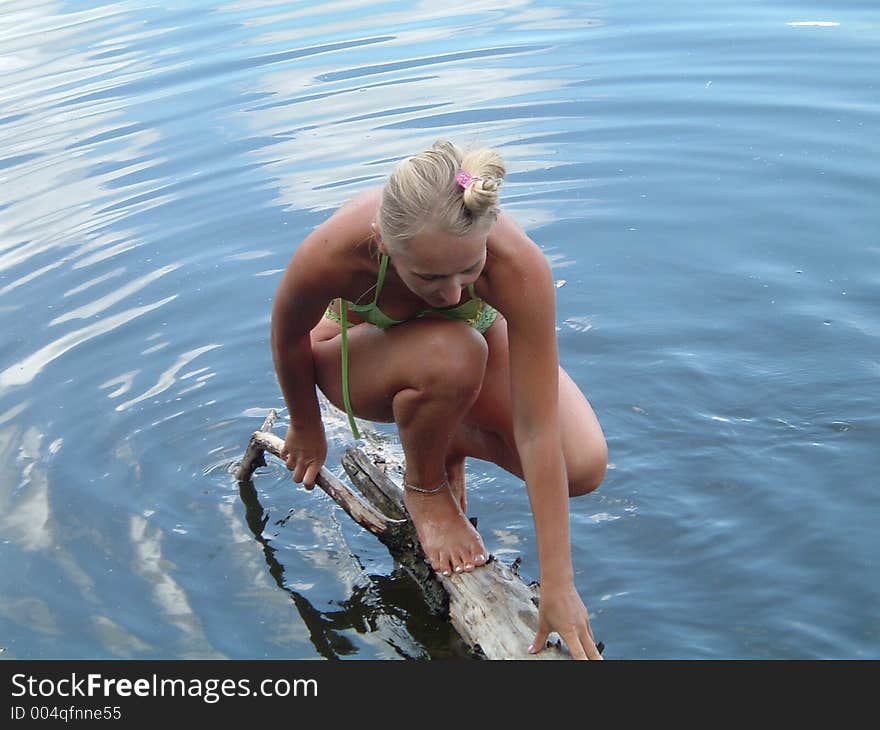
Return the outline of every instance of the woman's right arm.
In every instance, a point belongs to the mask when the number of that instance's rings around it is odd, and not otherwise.
[[[310,331],[319,321],[331,298],[323,292],[320,278],[315,276],[316,259],[307,238],[296,251],[282,278],[274,300],[271,319],[271,346],[275,368],[290,419],[290,424],[281,456],[291,471],[294,481],[303,483],[307,489],[313,488],[319,471],[326,457],[326,440],[316,390],[316,383],[310,337]]]
[[[346,264],[351,249],[364,228],[363,201],[356,199],[342,208],[305,238],[294,254],[281,280],[273,304],[271,320],[271,346],[276,372],[290,418],[290,423],[282,456],[292,473],[293,480],[311,489],[326,458],[326,440],[316,390],[316,379],[311,345],[310,332],[321,319],[330,301],[345,292],[349,271]]]
[[[306,237],[297,249],[281,279],[273,304],[271,320],[271,346],[276,372],[290,419],[290,424],[281,456],[291,471],[293,480],[311,489],[326,458],[326,440],[316,390],[316,379],[312,354],[310,331],[321,319],[330,301],[344,289],[344,272],[333,252],[346,237],[347,226],[341,224],[347,216],[338,212]]]

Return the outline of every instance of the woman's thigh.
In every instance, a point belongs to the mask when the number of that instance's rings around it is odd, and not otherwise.
[[[581,390],[564,369],[559,367],[559,416],[562,444],[572,496],[592,491],[604,478],[607,462],[607,448],[603,432],[591,405]],[[466,427],[494,433],[511,451],[506,463],[520,464],[513,434],[511,391],[506,321],[501,316],[486,333],[489,351],[482,391],[465,420]]]
[[[414,388],[436,392],[439,397],[455,389],[478,390],[482,382],[486,359],[486,345],[481,335],[462,322],[423,318],[382,330],[368,323],[361,323],[348,328],[348,381],[352,409],[357,417],[380,422],[393,422],[393,401],[396,394],[405,389]],[[344,409],[342,389],[341,339],[338,324],[324,318],[312,331],[312,351],[317,385],[336,407]]]

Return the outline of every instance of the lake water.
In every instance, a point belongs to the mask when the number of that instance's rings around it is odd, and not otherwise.
[[[601,489],[570,504],[576,580],[608,659],[880,658],[880,414],[880,8],[874,0],[701,2],[482,0],[444,2],[38,2],[7,0],[0,7],[0,656],[8,658],[434,658],[466,656],[447,626],[428,616],[412,583],[396,573],[388,552],[319,490],[307,494],[275,458],[241,491],[230,471],[269,408],[284,409],[268,344],[270,306],[282,271],[302,238],[351,195],[381,183],[396,162],[442,138],[497,147],[509,165],[502,203],[547,253],[558,281],[558,333],[562,363],[587,394],[608,436],[611,467]],[[525,578],[537,575],[532,519],[523,483],[492,465],[471,461],[469,502],[490,551],[507,561],[522,555]],[[336,471],[351,434],[328,414],[329,466]]]

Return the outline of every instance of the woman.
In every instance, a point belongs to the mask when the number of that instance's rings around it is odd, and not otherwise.
[[[607,461],[605,438],[588,401],[558,363],[555,323],[555,288],[548,260],[514,221],[498,209],[498,189],[506,171],[500,157],[490,149],[464,154],[452,143],[438,141],[431,149],[399,163],[383,188],[360,194],[313,231],[298,248],[281,280],[272,311],[272,347],[276,370],[291,419],[283,453],[294,480],[311,489],[326,457],[326,441],[315,389],[316,384],[336,407],[347,410],[356,434],[355,416],[373,421],[396,422],[405,456],[404,500],[432,568],[444,574],[472,571],[486,562],[487,551],[477,531],[466,518],[465,459],[469,456],[492,462],[525,480],[534,517],[540,567],[541,596],[537,634],[528,651],[541,651],[551,630],[558,632],[576,658],[600,659],[590,628],[588,613],[574,587],[569,534],[568,497],[592,492],[604,477]]]

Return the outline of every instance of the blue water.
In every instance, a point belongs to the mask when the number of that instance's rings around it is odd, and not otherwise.
[[[433,658],[466,656],[448,627],[427,615],[411,582],[397,574],[386,550],[319,491],[305,493],[275,459],[241,490],[229,472],[269,408],[283,409],[268,346],[269,312],[279,277],[302,237],[356,192],[381,183],[396,161],[442,138],[497,147],[509,164],[502,204],[543,248],[558,280],[558,332],[562,362],[593,403],[609,441],[611,468],[600,490],[571,503],[576,581],[608,658],[880,658],[880,455],[880,205],[880,9],[875,2],[546,2],[535,0],[406,3],[400,2],[8,2],[0,14],[0,658]],[[537,575],[531,515],[523,483],[494,466],[469,461],[470,505],[489,549],[504,560],[522,556],[525,577]],[[332,420],[328,465],[336,471],[349,434]]]

